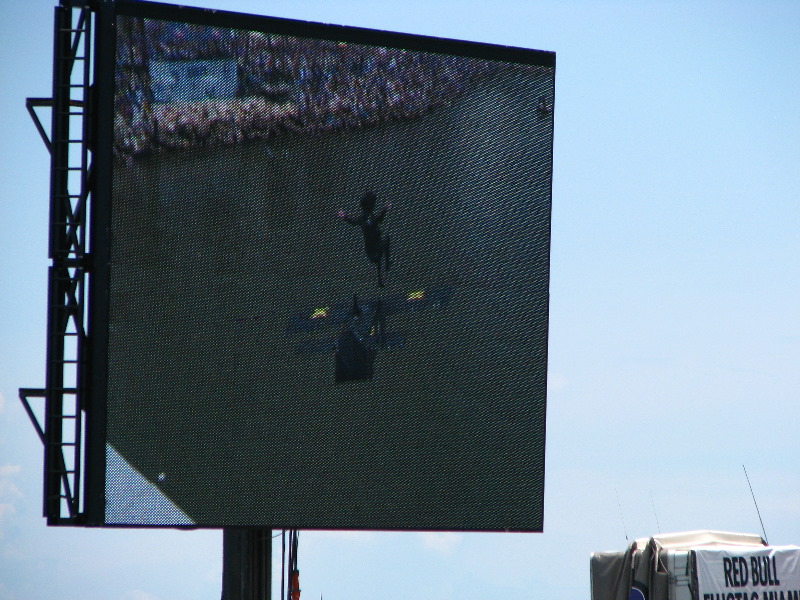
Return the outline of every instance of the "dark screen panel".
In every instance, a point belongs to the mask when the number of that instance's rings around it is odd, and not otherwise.
[[[113,187],[110,214],[106,437],[106,521],[121,524],[383,529],[542,530],[553,89],[552,55],[514,50],[515,61],[490,59],[491,47],[387,34],[386,45],[376,45],[380,32],[335,36],[340,29],[265,20],[261,30],[220,27],[161,18],[117,16]]]

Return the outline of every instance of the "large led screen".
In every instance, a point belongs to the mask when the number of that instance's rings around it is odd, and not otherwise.
[[[145,10],[126,3],[114,19],[113,171],[109,204],[96,243],[104,245],[107,295],[93,300],[106,314],[91,324],[108,340],[95,401],[103,410],[105,524],[428,530],[541,531],[543,512],[554,54],[298,22],[223,14],[224,27],[209,12],[156,5]]]

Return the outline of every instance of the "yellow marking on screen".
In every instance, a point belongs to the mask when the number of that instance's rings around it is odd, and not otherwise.
[[[311,313],[310,319],[315,319],[327,317],[330,311],[330,307],[321,307],[313,310],[312,315]]]
[[[425,294],[425,290],[423,289],[424,290],[419,290],[413,291],[408,294],[407,299],[409,301],[417,300],[421,300],[424,299]]]

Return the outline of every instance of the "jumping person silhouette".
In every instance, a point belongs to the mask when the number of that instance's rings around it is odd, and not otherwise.
[[[381,229],[381,224],[392,205],[388,203],[378,213],[374,212],[377,198],[375,192],[367,191],[361,198],[360,203],[362,211],[359,216],[353,217],[346,214],[344,210],[338,210],[338,217],[348,223],[361,228],[363,235],[365,252],[369,261],[376,265],[378,277],[378,286],[383,288],[383,272],[389,270],[391,265],[390,256],[390,243],[389,236],[384,236]]]

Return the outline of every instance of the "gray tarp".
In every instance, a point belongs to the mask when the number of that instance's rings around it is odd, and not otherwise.
[[[669,574],[666,565],[665,554],[670,551],[686,551],[701,547],[735,546],[754,547],[766,545],[760,536],[754,535],[703,530],[682,533],[668,534],[639,539],[631,543],[625,552],[592,553],[590,562],[591,584],[591,600],[630,600],[632,587],[636,586],[645,591],[644,597],[648,600],[669,600]]]

